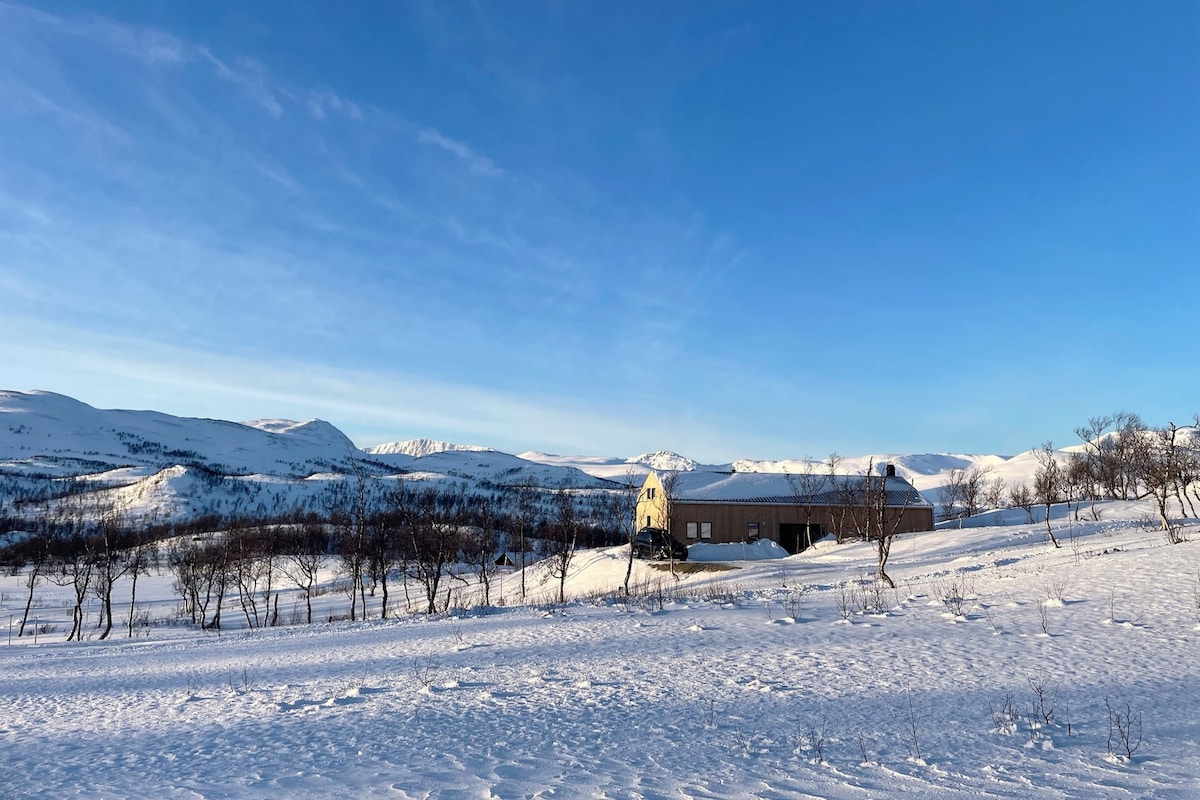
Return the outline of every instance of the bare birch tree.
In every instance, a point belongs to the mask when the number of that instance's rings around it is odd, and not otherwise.
[[[962,468],[955,468],[946,473],[946,483],[940,488],[940,503],[942,510],[942,520],[949,520],[958,516],[963,493],[963,486],[966,474]]]
[[[125,547],[128,543],[123,535],[122,519],[114,506],[110,504],[100,512],[94,537],[95,568],[92,587],[94,593],[101,604],[102,630],[98,638],[102,640],[107,639],[113,629],[113,593],[117,582],[130,568],[125,552]]]
[[[453,564],[461,545],[460,537],[464,520],[462,500],[465,496],[465,486],[460,486],[451,491],[443,493],[430,486],[419,490],[406,489],[396,496],[409,544],[407,567],[409,576],[417,580],[424,589],[426,614],[437,613],[440,586],[449,566]]]
[[[482,591],[481,601],[485,607],[491,605],[491,578],[496,570],[496,554],[498,543],[496,525],[497,515],[492,500],[487,497],[480,497],[475,503],[473,523],[464,535],[463,550],[464,554],[473,567]]]
[[[881,474],[875,474],[873,464],[869,462],[864,481],[864,495],[868,518],[865,534],[875,544],[877,565],[876,576],[891,588],[895,589],[895,583],[885,570],[893,541],[899,534],[904,515],[912,499],[912,492],[907,483],[891,478],[885,465]],[[898,484],[903,483],[904,498],[899,506],[889,503],[889,478]]]
[[[668,541],[666,549],[668,557],[670,574],[678,580],[679,576],[676,569],[673,524],[679,498],[681,479],[681,473],[677,470],[671,470],[662,474],[660,478],[663,519],[663,528]]]
[[[1063,486],[1063,474],[1051,441],[1046,441],[1035,454],[1039,464],[1034,476],[1033,492],[1044,508],[1045,513],[1044,520],[1048,537],[1055,548],[1060,547],[1051,527],[1051,507],[1061,501]]]
[[[127,573],[130,577],[129,614],[127,624],[127,637],[132,639],[136,613],[136,603],[138,580],[140,576],[158,568],[159,563],[158,554],[158,546],[155,540],[153,529],[140,531],[127,551]],[[160,533],[164,530],[165,526],[158,527]]]
[[[1074,431],[1083,443],[1083,456],[1088,484],[1088,494],[1090,498],[1090,511],[1093,521],[1099,521],[1099,515],[1096,504],[1099,499],[1102,481],[1104,451],[1103,440],[1113,418],[1106,415],[1090,417],[1087,425],[1078,427]]]
[[[804,549],[810,548],[813,544],[811,532],[814,498],[824,482],[824,478],[815,472],[812,460],[806,455],[803,459],[803,469],[798,473],[784,472],[793,501],[798,511],[798,516],[803,520],[805,540]]]
[[[1008,502],[1011,508],[1019,508],[1025,511],[1027,516],[1027,521],[1032,524],[1034,520],[1032,510],[1036,502],[1036,498],[1034,493],[1028,485],[1022,483],[1012,485],[1008,491]]]
[[[530,548],[529,544],[531,535],[537,527],[540,514],[538,502],[541,490],[536,482],[530,482],[510,488],[512,503],[512,526],[515,530],[516,538],[516,548],[520,557],[520,596],[523,603],[526,599],[527,595],[526,567]]]
[[[315,590],[320,569],[324,560],[328,536],[323,525],[310,521],[292,530],[289,537],[287,557],[281,567],[282,571],[303,594],[306,606],[306,624],[312,624],[312,600]]]
[[[1178,428],[1173,422],[1166,426],[1149,431],[1147,445],[1140,457],[1137,466],[1137,474],[1148,493],[1155,501],[1161,530],[1169,532],[1173,529],[1169,517],[1169,503],[1172,497],[1178,497],[1180,450],[1178,446]],[[1182,500],[1179,500],[1182,512]]]
[[[610,518],[614,529],[622,533],[622,537],[628,546],[626,569],[623,584],[623,593],[628,597],[634,558],[634,541],[638,528],[637,507],[642,497],[642,486],[645,479],[629,467],[623,477],[618,488],[610,492],[605,511]]]
[[[565,583],[570,564],[574,556],[581,524],[577,500],[570,487],[565,482],[555,492],[555,537],[552,541],[549,562],[551,575],[558,580],[558,603],[565,603]]]

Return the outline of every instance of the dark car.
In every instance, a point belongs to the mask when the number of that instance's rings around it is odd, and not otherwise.
[[[648,527],[643,527],[636,535],[633,542],[633,556],[639,558],[661,560],[673,559],[677,561],[685,561],[688,556],[687,547],[671,536],[663,529]]]

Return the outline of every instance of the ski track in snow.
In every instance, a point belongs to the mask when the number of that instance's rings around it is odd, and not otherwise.
[[[1200,797],[1200,634],[1196,604],[1200,541],[1171,546],[1127,520],[1074,524],[1060,551],[1046,546],[1040,526],[952,530],[901,538],[892,551],[897,590],[885,592],[886,612],[839,615],[839,586],[871,569],[869,547],[823,544],[808,554],[683,578],[678,599],[663,603],[574,602],[559,608],[511,607],[477,615],[329,624],[207,634],[176,628],[152,629],[150,639],[27,644],[0,647],[0,798],[244,798],[329,797],[456,798],[579,797],[622,798],[873,798],[901,794],[927,798]],[[1145,740],[1131,761],[1108,756],[1106,696],[1142,714]],[[584,552],[571,584],[580,594],[613,584],[625,567],[619,550]],[[1031,680],[1043,679],[1056,690],[1054,721],[1030,732]],[[967,590],[966,616],[954,617],[934,594],[954,581]],[[996,730],[991,715],[1011,692],[1021,717],[1015,730]],[[19,577],[0,577],[5,614],[19,612],[23,598]],[[43,616],[52,613],[57,586],[41,587]],[[823,728],[822,760],[816,759],[812,733]],[[168,579],[154,585],[162,603],[170,603]],[[635,579],[663,577],[638,562]],[[788,600],[802,604],[798,620],[785,617]],[[921,757],[912,752],[913,715]]]

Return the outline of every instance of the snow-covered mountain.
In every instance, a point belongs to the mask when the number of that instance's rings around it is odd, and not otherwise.
[[[464,445],[422,438],[385,443],[366,448],[366,452],[373,455],[406,455],[418,458],[438,453],[453,451],[486,452],[494,450],[492,448],[478,445]]]
[[[698,467],[698,463],[694,460],[680,455],[671,451],[661,450],[652,453],[648,453],[626,459],[626,463],[644,465],[654,470],[667,471],[695,471]]]
[[[101,410],[63,395],[39,391],[0,391],[0,513],[37,498],[62,496],[70,480],[72,493],[137,516],[185,518],[208,514],[275,516],[297,509],[322,509],[331,491],[350,477],[365,474],[384,484],[401,480],[463,485],[473,492],[491,492],[504,485],[531,484],[547,487],[599,488],[608,484],[567,464],[541,464],[481,447],[417,440],[370,452],[358,449],[336,426],[321,420],[296,421],[277,419],[237,422],[177,417],[153,411]]]
[[[206,513],[276,513],[317,503],[330,486],[362,472],[381,480],[415,480],[467,484],[473,491],[492,491],[504,485],[528,484],[598,488],[640,477],[650,470],[772,472],[828,471],[828,462],[738,460],[731,464],[705,465],[675,452],[662,450],[631,457],[563,456],[531,451],[512,456],[487,447],[421,439],[394,442],[360,450],[336,426],[321,420],[296,421],[277,419],[242,422],[177,417],[153,411],[101,410],[64,395],[41,391],[0,391],[0,505],[44,492],[45,481],[70,478],[108,496],[124,508],[187,515]],[[1009,484],[1028,482],[1038,466],[1032,450],[1015,456],[948,454],[879,454],[844,458],[837,464],[838,473],[855,474],[889,463],[935,504],[951,469],[986,468]]]
[[[32,462],[37,470],[59,475],[87,474],[104,467],[152,466],[162,468],[178,465],[195,466],[230,475],[263,474],[303,477],[320,471],[345,470],[349,459],[362,455],[348,437],[327,421],[263,420],[241,423],[220,420],[177,417],[153,411],[102,410],[56,393],[0,391],[0,466]]]

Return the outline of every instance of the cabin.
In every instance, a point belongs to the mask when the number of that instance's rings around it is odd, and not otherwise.
[[[769,538],[794,555],[828,534],[856,536],[867,529],[868,509],[882,497],[886,530],[898,533],[934,530],[934,507],[906,479],[896,476],[893,465],[886,465],[883,474],[869,476],[685,471],[648,473],[637,502],[637,527],[661,527],[686,544],[749,542]]]

